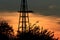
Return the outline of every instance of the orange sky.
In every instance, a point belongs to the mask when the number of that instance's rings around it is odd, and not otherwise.
[[[47,29],[53,31],[54,31],[55,36],[60,38],[60,18],[55,16],[48,16],[40,15],[31,13],[29,14],[30,18],[30,22],[32,26],[36,21],[38,21],[40,22],[36,24],[39,25],[39,26],[45,28],[43,29]],[[13,26],[14,30],[17,31],[18,20],[19,14],[18,16],[18,12],[0,12],[1,13],[6,13],[4,14],[0,14],[0,18],[8,21],[11,26]],[[33,22],[33,23],[32,24],[32,22]]]

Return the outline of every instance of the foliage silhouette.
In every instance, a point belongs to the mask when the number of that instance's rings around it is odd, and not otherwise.
[[[48,31],[47,29],[43,30],[43,28],[41,29],[37,28],[39,27],[34,27],[33,29],[27,32],[17,34],[17,40],[58,40],[58,38],[54,38],[54,32]]]
[[[30,29],[30,31],[27,31],[23,33],[21,32],[17,34],[16,38],[13,38],[14,35],[12,34],[14,33],[12,27],[10,26],[9,25],[6,21],[0,21],[0,40],[58,40],[58,38],[54,38],[54,32],[48,31],[46,28],[44,31],[42,27],[40,30],[39,26],[37,27],[36,25],[35,27]]]
[[[0,21],[0,40],[10,40],[8,39],[12,38],[13,31],[12,27],[10,27],[8,23],[5,21]]]

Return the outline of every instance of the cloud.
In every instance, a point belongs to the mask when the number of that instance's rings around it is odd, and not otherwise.
[[[56,9],[56,5],[51,5],[50,4],[49,9]]]
[[[55,31],[60,31],[59,27],[60,28],[60,17],[52,16],[52,15],[49,16],[49,15],[47,16],[46,15],[41,15],[41,13],[39,14],[39,13],[35,13],[35,14],[33,13],[30,15],[30,18],[32,21],[36,21],[39,20],[40,23],[39,24],[43,25],[44,28],[46,28],[46,27],[49,28],[50,27],[50,29],[55,30]],[[2,19],[2,18],[6,20],[8,20],[9,19],[9,22],[10,20],[13,21],[13,20],[18,20],[18,12],[0,12],[0,17]],[[53,26],[53,27],[50,27],[50,26]],[[33,17],[31,18],[31,17]],[[36,19],[38,19],[36,20]],[[12,20],[11,20],[12,19]],[[11,23],[11,22],[10,23]]]
[[[29,9],[33,10],[34,12],[39,12],[39,14],[42,14],[42,15],[48,15],[49,16],[49,15],[55,15],[60,17],[60,0],[28,0],[28,7],[29,7]],[[0,11],[17,11],[20,10],[20,3],[22,2],[20,0],[0,0]],[[57,8],[55,7],[58,6]],[[55,5],[57,5],[55,6]],[[50,7],[48,8],[48,7]],[[49,9],[50,8],[50,9]],[[56,8],[56,9],[55,9]]]
[[[31,26],[32,25],[37,21],[38,21],[40,22],[35,25],[39,25],[39,26],[44,28],[45,29],[51,30],[55,32],[53,33],[58,32],[59,33],[60,31],[60,24],[57,22],[60,22],[60,17],[52,16],[48,16],[42,15],[38,13],[33,14],[32,12],[29,16],[30,16],[29,20],[30,19]],[[14,27],[12,28],[16,30],[13,31],[17,31],[18,19],[18,12],[0,12],[0,19],[2,15],[2,19],[3,17],[4,19],[9,21],[10,25]],[[6,14],[1,14],[1,13],[5,13]],[[38,16],[38,14],[39,14],[39,15]],[[9,15],[11,16],[8,16]],[[57,36],[57,33],[56,34]],[[60,35],[60,34],[59,34],[59,35]]]
[[[60,25],[60,20],[56,22],[56,23]]]
[[[19,13],[15,11],[8,12],[10,11],[2,11],[1,13],[0,11],[0,16],[16,16],[18,15],[15,15]]]
[[[60,24],[60,22],[56,22],[59,24]]]
[[[36,17],[37,21],[39,19],[40,21],[39,20],[40,24],[39,22],[40,26],[42,25],[44,29],[45,28],[49,29],[55,32],[56,31],[60,32],[60,17],[52,16],[47,16],[41,15],[37,17],[39,18],[38,19]]]

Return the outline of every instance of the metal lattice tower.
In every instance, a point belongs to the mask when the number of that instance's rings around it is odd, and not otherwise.
[[[28,10],[27,0],[21,0],[21,5],[20,9],[19,13],[20,11],[19,18],[19,22],[18,27],[18,31],[19,33],[21,29],[23,31],[21,32],[26,32],[27,29],[30,30],[29,23],[29,12],[33,12]]]

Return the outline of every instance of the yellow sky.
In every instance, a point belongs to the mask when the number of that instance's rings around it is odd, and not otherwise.
[[[56,37],[60,37],[60,18],[55,16],[46,16],[37,14],[31,13],[29,14],[30,20],[31,25],[32,25],[37,21],[38,21],[40,22],[36,24],[39,25],[39,26],[45,28],[43,29],[47,29],[53,31],[54,31],[54,33]],[[18,12],[0,12],[0,13],[4,13],[6,14],[1,14],[0,17],[0,19],[3,19],[8,21],[11,26],[13,26],[13,28],[16,32],[17,30],[18,26],[17,28],[18,24],[18,16],[19,18]]]

